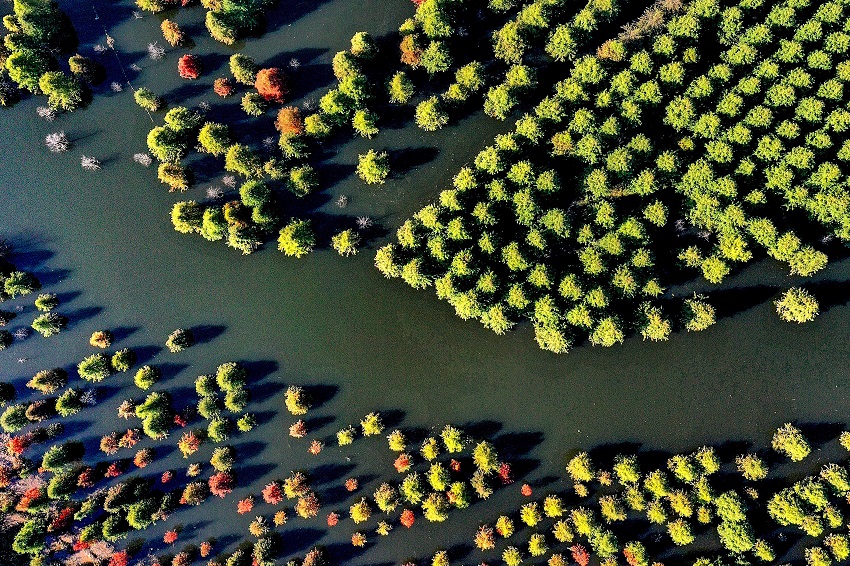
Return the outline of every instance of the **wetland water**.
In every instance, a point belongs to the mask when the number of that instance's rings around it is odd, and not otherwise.
[[[75,363],[90,352],[86,339],[93,330],[123,328],[116,346],[147,348],[150,363],[169,363],[162,386],[194,403],[193,378],[230,359],[253,363],[258,382],[251,410],[261,415],[261,426],[243,442],[254,493],[266,482],[299,467],[340,460],[335,445],[315,459],[285,434],[292,417],[282,412],[281,388],[288,383],[324,385],[337,390],[317,412],[323,427],[315,434],[326,437],[372,410],[400,410],[405,427],[493,422],[483,428],[527,436],[532,481],[562,473],[568,450],[627,441],[651,449],[678,450],[731,439],[768,445],[772,429],[786,421],[841,422],[847,421],[850,311],[842,294],[810,325],[783,324],[773,313],[771,287],[785,287],[795,282],[774,264],[760,264],[730,280],[720,322],[703,334],[675,334],[669,342],[654,345],[634,338],[612,349],[583,346],[562,357],[539,350],[528,327],[499,338],[476,322],[463,322],[430,291],[415,291],[399,281],[387,281],[371,264],[380,236],[353,258],[342,258],[326,247],[300,260],[286,258],[270,245],[252,256],[172,230],[168,211],[175,200],[203,199],[205,188],[219,180],[202,178],[184,195],[170,194],[156,179],[155,166],[147,170],[132,161],[132,154],[143,151],[151,120],[134,104],[131,91],[111,93],[108,82],[122,79],[113,53],[102,55],[109,74],[90,107],[47,124],[34,111],[45,100],[29,98],[0,114],[0,206],[3,236],[16,244],[15,263],[36,272],[50,291],[59,293],[71,327],[46,347],[36,335],[0,354],[0,375],[19,386],[38,369]],[[428,201],[497,133],[508,126],[478,114],[430,135],[412,126],[384,129],[374,140],[357,140],[334,147],[327,169],[335,181],[314,200],[323,214],[371,217],[390,232]],[[303,65],[293,76],[295,103],[317,98],[332,79],[330,60],[357,30],[386,35],[413,12],[409,0],[332,0],[285,3],[274,9],[267,34],[235,46],[263,63],[283,65],[295,56]],[[78,29],[83,55],[105,40],[99,24],[107,26],[125,65],[138,64],[142,72],[129,71],[134,87],[147,86],[176,105],[212,102],[211,118],[229,122],[245,117],[240,110],[230,115],[211,90],[213,78],[225,75],[230,50],[208,39],[198,7],[176,18],[196,42],[206,70],[201,80],[190,84],[177,78],[176,61],[185,50],[170,50],[162,62],[147,59],[146,44],[162,39],[156,15],[133,20],[131,1],[95,3],[101,20],[94,22],[89,2],[60,2]],[[242,478],[234,495],[179,514],[179,522],[229,543],[244,537],[251,517],[234,515],[235,500],[248,490]],[[139,393],[125,373],[108,381],[102,413],[82,412],[70,429],[96,452],[99,435],[127,426],[114,415],[119,400]],[[352,175],[357,154],[370,147],[407,151],[419,165],[377,189],[365,186]],[[377,564],[402,559],[400,548],[421,554],[434,552],[438,526],[424,525],[368,549],[352,562]],[[390,457],[383,441],[354,447],[350,473],[368,475],[387,468]],[[173,328],[206,326],[204,343],[177,356],[157,351]],[[480,518],[492,519],[500,497],[450,518],[467,543]],[[54,156],[43,146],[44,135],[62,129],[76,143],[69,153]],[[259,131],[246,127],[236,131],[256,144],[273,132],[271,111]],[[186,465],[176,451],[151,466],[154,472]],[[323,531],[300,528],[292,553],[315,540]],[[85,172],[78,165],[81,153],[103,160],[102,172]],[[837,263],[825,271],[822,280],[845,281],[848,267]],[[340,194],[350,198],[345,210],[333,204]],[[150,528],[154,536],[170,525]],[[211,445],[199,453],[208,459]]]

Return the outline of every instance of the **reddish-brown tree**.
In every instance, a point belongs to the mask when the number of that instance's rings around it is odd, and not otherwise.
[[[261,492],[265,502],[274,505],[276,505],[282,502],[284,498],[279,482],[273,481],[265,486]]]
[[[237,505],[237,512],[240,514],[245,514],[249,512],[253,509],[254,499],[252,495],[248,497],[239,501]]]
[[[214,80],[214,92],[218,95],[222,97],[227,97],[233,95],[235,92],[235,86],[231,80],[225,77],[220,77]]]
[[[303,134],[304,128],[303,121],[299,109],[296,107],[289,106],[281,109],[278,113],[275,125],[276,129],[286,136],[291,136]]]
[[[196,79],[200,77],[201,73],[201,64],[199,58],[190,54],[186,54],[179,59],[178,64],[178,72],[181,78],[190,79]]]
[[[412,35],[408,35],[403,38],[400,45],[401,55],[401,62],[414,68],[418,67],[421,64],[422,50],[417,43],[416,38]]]
[[[255,82],[255,87],[257,91],[265,100],[282,103],[289,92],[286,76],[282,70],[278,68],[266,68],[258,71]]]
[[[570,547],[570,551],[573,559],[579,566],[588,566],[590,559],[590,555],[586,548],[580,544],[576,544]]]
[[[215,495],[222,498],[233,491],[234,485],[235,484],[233,476],[226,472],[218,472],[209,478],[209,484],[210,492]]]

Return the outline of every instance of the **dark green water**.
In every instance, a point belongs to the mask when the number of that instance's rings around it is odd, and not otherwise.
[[[772,263],[755,266],[734,278],[724,299],[729,315],[703,334],[680,334],[660,345],[634,339],[612,349],[581,347],[561,357],[539,351],[527,327],[500,338],[473,322],[463,322],[430,292],[416,292],[398,281],[386,281],[371,264],[379,239],[350,259],[325,248],[299,261],[285,258],[271,246],[247,258],[221,244],[174,233],[168,216],[172,202],[186,198],[204,199],[204,189],[218,179],[202,180],[185,195],[169,194],[151,170],[134,164],[131,155],[145,149],[144,138],[152,122],[132,101],[132,92],[110,93],[108,81],[122,81],[113,54],[105,54],[109,77],[90,107],[50,124],[36,117],[35,108],[45,102],[31,98],[0,114],[0,206],[3,235],[17,244],[16,262],[35,271],[64,301],[60,311],[71,318],[70,329],[47,342],[35,335],[0,354],[0,375],[19,384],[39,369],[75,363],[91,351],[86,342],[93,329],[124,328],[119,346],[146,348],[152,363],[171,363],[159,388],[171,390],[180,405],[195,402],[192,380],[230,359],[252,362],[260,380],[253,408],[263,424],[242,442],[253,487],[187,512],[149,531],[155,536],[178,521],[188,526],[184,541],[231,534],[246,538],[250,516],[235,515],[235,500],[290,470],[352,458],[353,474],[388,474],[392,458],[383,441],[359,441],[347,453],[333,446],[316,458],[306,455],[306,444],[285,436],[291,417],[282,413],[281,388],[290,383],[336,386],[337,392],[318,412],[326,424],[309,437],[327,437],[371,410],[402,411],[404,427],[494,422],[501,433],[527,433],[532,480],[561,475],[568,450],[629,441],[650,449],[679,450],[734,438],[766,446],[773,428],[791,419],[806,423],[846,421],[850,311],[841,296],[814,323],[803,326],[784,324],[772,313],[772,290],[796,282]],[[384,130],[376,139],[353,141],[334,149],[333,171],[348,175],[323,192],[321,212],[352,217],[367,214],[391,232],[410,214],[432,199],[458,168],[506,126],[478,115],[431,135],[412,127]],[[297,104],[317,96],[331,80],[330,61],[356,31],[387,34],[413,12],[409,0],[333,0],[284,4],[273,12],[269,33],[237,47],[259,60],[284,65],[293,55],[303,62],[295,77]],[[132,19],[130,1],[97,4],[101,19],[95,23],[89,3],[62,2],[80,32],[83,55],[105,40],[97,25],[106,24],[126,65],[136,62],[143,72],[128,71],[135,86],[147,86],[174,102],[188,95],[187,106],[214,99],[212,80],[225,74],[228,50],[206,38],[198,9],[178,15],[204,56],[205,77],[190,85],[176,77],[176,61],[185,50],[171,50],[160,63],[146,58],[145,45],[161,38],[157,16]],[[480,518],[489,519],[508,502],[519,502],[514,491],[454,515],[445,526],[418,525],[351,560],[375,564],[433,552],[449,529],[468,542]],[[436,152],[436,158],[374,190],[352,176],[357,154],[370,146]],[[140,394],[126,375],[109,380],[101,410],[87,410],[76,419],[75,436],[96,442],[101,434],[128,426],[114,415],[120,399]],[[179,355],[157,352],[170,330],[207,325],[208,342]],[[51,155],[42,144],[45,133],[64,129],[76,145],[65,155]],[[321,533],[302,528],[287,536],[286,553],[298,551]],[[259,129],[241,128],[255,144],[272,132],[270,112]],[[155,472],[186,465],[176,451],[148,468]],[[79,166],[80,153],[102,159],[104,170],[86,173]],[[824,280],[845,281],[849,266],[837,264],[820,277]],[[323,544],[348,540],[351,524],[320,540]],[[214,106],[213,119],[237,120],[222,109]],[[332,203],[343,193],[350,205],[342,211]],[[197,460],[208,459],[211,446],[205,446]]]

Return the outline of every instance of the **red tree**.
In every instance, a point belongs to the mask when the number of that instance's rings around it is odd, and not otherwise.
[[[174,477],[174,472],[170,470],[168,470],[163,473],[161,477],[161,483],[167,483],[173,479]]]
[[[200,555],[203,559],[210,555],[212,549],[212,545],[209,541],[205,541],[200,545],[199,550]]]
[[[350,478],[345,481],[345,487],[347,491],[352,492],[357,490],[359,485],[358,479],[354,478]]]
[[[513,482],[512,472],[510,464],[506,463],[501,463],[498,472],[501,481],[505,486]]]
[[[17,456],[22,455],[27,448],[33,443],[33,437],[32,433],[26,433],[22,435],[13,437],[8,440],[6,445],[10,453]]]
[[[328,515],[327,520],[327,525],[330,527],[336,526],[338,524],[339,520],[339,514],[335,513],[336,512],[332,512]]]
[[[199,58],[190,54],[186,54],[179,59],[178,64],[178,72],[181,78],[190,79],[198,79],[201,73],[201,64]]]
[[[451,470],[457,473],[461,472],[461,466],[462,468],[461,462],[455,459],[452,459],[449,466]]]
[[[400,519],[400,523],[407,528],[412,527],[415,521],[413,510],[405,509],[402,513]]]
[[[298,107],[283,107],[278,113],[275,125],[276,129],[285,135],[290,136],[303,134],[304,129],[303,122]]]
[[[307,432],[307,428],[306,423],[302,420],[298,420],[290,426],[289,431],[290,436],[296,438],[302,438],[306,436]],[[278,119],[279,121],[280,117],[279,115]]]
[[[113,554],[109,561],[108,566],[127,566],[129,562],[128,554],[126,550],[122,550],[117,552]]]
[[[255,81],[255,87],[257,91],[265,100],[282,103],[289,92],[286,76],[280,68],[267,68],[258,71]]]
[[[61,531],[70,526],[73,519],[74,510],[68,507],[64,507],[48,527],[48,532],[56,532]]]
[[[532,494],[532,489],[530,485],[528,484],[523,484],[521,487],[521,492],[523,496],[530,497]]]
[[[277,505],[283,501],[284,497],[279,482],[273,481],[265,486],[262,491],[262,495],[266,503]]]
[[[234,483],[235,483],[233,478],[228,472],[218,472],[209,478],[209,487],[211,493],[222,498],[233,491]]]
[[[398,473],[403,473],[409,470],[411,466],[410,456],[407,454],[400,454],[396,459],[393,464]]]
[[[224,77],[220,77],[214,80],[214,92],[218,95],[222,97],[227,97],[233,95],[235,91],[235,85],[228,78]]]
[[[170,530],[165,533],[163,537],[163,541],[167,544],[172,544],[177,541],[178,536],[178,532],[175,530]]]
[[[84,488],[89,488],[93,486],[95,482],[94,475],[94,471],[91,467],[87,467],[79,474],[77,482],[77,486]]]
[[[253,509],[254,499],[252,495],[248,497],[239,501],[237,505],[237,512],[240,514],[244,514],[249,512]]]
[[[590,555],[586,548],[579,544],[577,544],[570,547],[571,554],[574,561],[581,566],[588,566],[590,559]]]
[[[123,466],[121,461],[117,461],[110,464],[106,471],[104,475],[107,478],[112,478],[117,477],[123,473]]]
[[[0,488],[5,488],[9,486],[13,480],[13,476],[11,470],[4,466],[0,466]]]

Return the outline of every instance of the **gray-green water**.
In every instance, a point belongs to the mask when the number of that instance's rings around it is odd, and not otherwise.
[[[119,346],[147,348],[151,363],[173,363],[159,388],[172,390],[179,406],[195,401],[191,380],[229,359],[252,362],[261,378],[252,410],[260,414],[262,426],[245,438],[243,447],[253,484],[149,530],[155,538],[176,522],[196,527],[180,539],[197,542],[208,536],[248,537],[246,527],[252,516],[235,515],[235,500],[293,469],[341,461],[341,452],[359,466],[350,474],[389,474],[391,458],[382,441],[358,443],[348,453],[332,446],[316,459],[306,455],[306,444],[285,436],[291,417],[282,413],[281,387],[291,382],[339,388],[317,415],[336,419],[308,436],[324,438],[372,410],[402,410],[404,426],[496,422],[502,433],[528,433],[529,459],[540,461],[529,474],[531,480],[561,475],[568,450],[629,441],[651,449],[680,450],[733,438],[766,446],[772,429],[785,421],[827,422],[846,421],[850,311],[843,302],[830,306],[814,323],[802,326],[781,323],[772,311],[771,290],[746,292],[762,284],[782,288],[795,282],[772,263],[750,268],[730,282],[726,302],[745,306],[702,334],[680,334],[659,345],[632,339],[613,349],[582,347],[559,357],[539,350],[528,327],[499,338],[474,322],[463,322],[430,292],[416,292],[398,281],[386,281],[371,264],[377,241],[350,259],[325,248],[299,261],[285,258],[271,246],[251,256],[173,231],[168,214],[172,203],[186,198],[204,199],[204,189],[220,179],[202,180],[185,195],[169,194],[151,170],[134,164],[131,155],[145,149],[144,138],[152,122],[133,102],[131,92],[111,93],[107,83],[122,80],[112,53],[106,54],[109,77],[89,108],[48,123],[36,117],[35,108],[45,100],[30,98],[0,114],[0,206],[3,235],[17,244],[16,262],[35,271],[64,300],[60,311],[72,319],[68,331],[47,341],[35,335],[0,354],[0,375],[19,384],[41,368],[73,364],[91,351],[86,338],[96,328],[126,328]],[[323,213],[353,217],[366,214],[392,232],[404,218],[435,197],[457,169],[506,126],[478,115],[431,135],[412,127],[384,130],[375,140],[345,143],[329,161],[347,176],[323,192]],[[409,0],[330,0],[323,2],[280,2],[268,33],[236,47],[262,61],[281,65],[298,56],[303,68],[294,75],[296,103],[315,99],[331,80],[330,60],[356,30],[385,35],[413,12]],[[147,86],[175,103],[184,95],[188,105],[210,100],[214,118],[232,121],[243,117],[224,115],[210,86],[215,77],[225,75],[228,49],[210,41],[202,27],[200,8],[177,15],[204,55],[205,75],[191,85],[177,78],[176,60],[185,50],[171,50],[162,62],[146,58],[146,44],[161,38],[157,16],[132,19],[130,1],[96,3],[101,19],[95,23],[90,3],[62,2],[80,32],[84,55],[105,40],[97,25],[106,24],[126,65],[137,62],[142,72],[128,71],[134,86]],[[392,536],[351,561],[375,564],[433,552],[449,528],[467,543],[479,519],[490,519],[507,501],[518,502],[515,491],[454,515],[446,526],[424,525]],[[377,189],[366,187],[352,176],[357,153],[369,147],[436,150],[437,157]],[[76,419],[75,436],[91,440],[128,425],[114,415],[120,399],[140,395],[126,374],[107,381],[103,404]],[[171,329],[206,326],[210,341],[177,356],[155,351]],[[44,134],[63,129],[76,144],[67,155],[51,155],[43,145]],[[317,534],[294,521],[284,554],[300,550]],[[271,112],[258,130],[241,128],[255,144],[273,132]],[[79,165],[80,154],[96,156],[105,163],[101,172],[84,172]],[[174,452],[148,469],[158,472],[187,463]],[[820,279],[844,281],[847,265],[831,266]],[[347,541],[350,524],[320,542]],[[349,196],[349,206],[341,210],[333,203],[340,194]],[[196,459],[207,460],[212,447],[205,446]],[[20,321],[32,318],[32,306]]]

